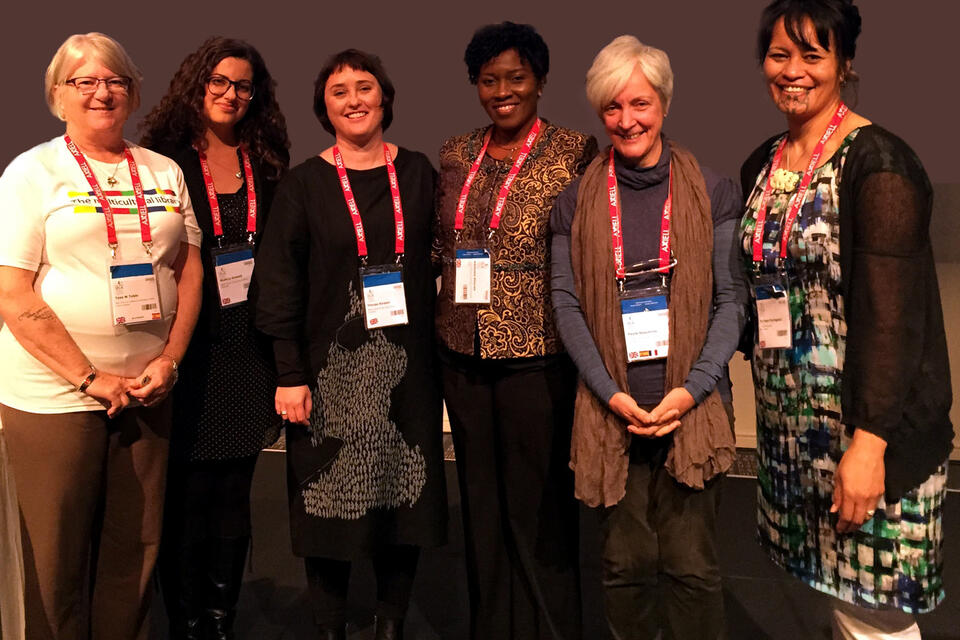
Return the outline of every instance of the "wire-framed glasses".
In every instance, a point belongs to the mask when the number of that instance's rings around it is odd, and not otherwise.
[[[71,85],[81,94],[88,95],[96,92],[100,84],[103,83],[109,92],[115,94],[128,94],[132,83],[131,78],[123,76],[117,76],[106,78],[101,78],[90,76],[81,76],[72,78],[64,81],[64,84]]]

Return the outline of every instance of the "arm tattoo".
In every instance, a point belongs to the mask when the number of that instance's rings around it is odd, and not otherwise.
[[[56,318],[56,314],[46,305],[45,305],[36,309],[23,312],[18,316],[18,320],[22,321],[24,320],[31,319],[37,321],[48,321]]]

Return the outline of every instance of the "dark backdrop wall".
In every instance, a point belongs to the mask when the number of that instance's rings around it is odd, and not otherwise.
[[[381,55],[398,89],[396,119],[388,138],[434,156],[443,138],[486,123],[462,61],[463,49],[477,25],[508,19],[534,24],[551,47],[552,66],[540,113],[564,125],[602,133],[583,95],[583,77],[596,52],[613,37],[627,32],[669,52],[676,72],[676,96],[666,131],[692,148],[705,163],[733,175],[750,149],[782,126],[782,120],[766,98],[754,56],[754,36],[763,0],[650,2],[611,0],[604,2],[452,2],[441,0],[389,2],[206,2],[174,0],[147,3],[94,0],[67,3],[23,0],[5,3],[0,51],[5,87],[1,166],[21,151],[62,131],[62,124],[47,113],[42,96],[42,74],[56,47],[71,33],[100,30],[123,42],[145,75],[143,106],[130,120],[134,125],[159,98],[183,57],[208,35],[221,34],[246,38],[261,50],[278,82],[281,105],[289,123],[295,162],[317,152],[331,141],[311,115],[312,83],[322,62],[329,54],[352,45]],[[905,138],[918,151],[935,183],[960,183],[955,155],[960,138],[956,124],[958,86],[954,73],[958,60],[956,26],[960,5],[952,0],[860,0],[865,25],[855,65],[862,77],[860,110]],[[131,125],[127,137],[137,137]]]
[[[144,72],[143,107],[131,118],[126,137],[137,140],[136,125],[162,95],[180,61],[206,37],[217,34],[245,38],[260,49],[279,84],[279,98],[289,126],[294,163],[320,151],[332,142],[311,114],[313,79],[326,56],[351,46],[380,54],[398,90],[394,124],[387,137],[396,143],[428,153],[434,160],[442,139],[487,123],[462,63],[463,50],[476,26],[507,19],[535,24],[551,47],[551,70],[539,112],[557,123],[602,135],[602,129],[583,96],[583,78],[596,52],[614,37],[627,32],[670,53],[676,77],[675,100],[665,128],[668,134],[691,148],[703,163],[735,177],[744,158],[760,141],[783,128],[783,119],[767,99],[754,53],[756,25],[765,0],[645,2],[641,0],[553,2],[547,0],[462,2],[443,0],[304,2],[268,0],[262,2],[162,0],[158,2],[9,0],[4,3],[0,55],[4,88],[0,166],[5,166],[17,153],[63,132],[63,124],[50,115],[43,100],[42,79],[46,65],[59,44],[71,33],[99,30],[121,41]],[[954,368],[960,365],[960,177],[956,158],[960,143],[957,119],[960,84],[956,79],[959,5],[955,0],[859,0],[864,25],[855,66],[861,76],[858,111],[904,138],[923,159],[936,191],[933,233]],[[955,371],[955,395],[960,396],[960,371]]]

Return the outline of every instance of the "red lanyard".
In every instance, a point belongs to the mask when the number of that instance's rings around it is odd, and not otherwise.
[[[624,259],[622,218],[618,198],[617,183],[614,160],[614,149],[611,147],[608,169],[608,191],[612,238],[616,277],[618,281],[624,280],[626,276]],[[672,211],[672,164],[669,172],[668,187],[668,194],[662,210],[659,251],[659,265],[657,271],[661,273],[668,273],[671,261],[670,248],[670,235]]]
[[[790,232],[803,204],[806,192],[809,186],[820,157],[826,144],[839,126],[848,112],[848,108],[842,101],[813,151],[802,179],[795,194],[791,197],[790,207],[784,220],[781,232],[781,238],[780,259],[786,259]],[[760,206],[757,212],[756,223],[753,236],[753,262],[763,262],[763,239],[768,203],[772,193],[772,181],[774,172],[778,170],[788,137],[784,136],[775,153],[769,172]]]
[[[517,176],[525,160],[528,156],[541,127],[541,120],[538,118],[532,127],[508,175],[500,189],[490,222],[491,232],[498,228],[509,190]],[[463,185],[457,207],[454,228],[458,232],[463,229],[465,211],[470,189],[478,171],[490,140],[491,134],[487,134],[482,147],[473,163]]]
[[[107,231],[107,237],[109,245],[114,252],[118,246],[118,242],[112,208],[85,157],[68,135],[63,136],[67,147],[76,160],[95,195],[100,205],[104,215]],[[151,252],[152,242],[148,210],[145,200],[143,188],[135,161],[128,147],[125,144],[123,153],[128,165],[138,210],[142,243],[148,254]]]
[[[224,234],[221,215],[216,191],[205,152],[197,149],[208,201],[210,208],[214,233],[219,245]],[[257,205],[252,166],[248,151],[241,146],[240,150],[246,184],[248,209],[247,214],[247,229],[249,240],[252,243],[255,236],[257,223]]]
[[[358,256],[365,259],[367,255],[366,239],[359,209],[356,203],[346,171],[342,157],[337,146],[333,146],[333,153],[342,191],[352,220],[356,236]],[[394,212],[395,232],[395,251],[398,261],[404,252],[404,229],[403,214],[396,170],[388,146],[384,143],[384,155],[390,187]]]

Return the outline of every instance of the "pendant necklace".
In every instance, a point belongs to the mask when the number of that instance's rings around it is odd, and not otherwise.
[[[124,159],[124,155],[123,157],[122,154],[120,159],[115,166],[113,171],[111,175],[107,177],[107,182],[108,186],[112,187],[119,183],[115,176],[116,176],[118,170],[121,163]]]

